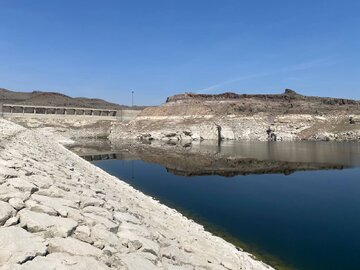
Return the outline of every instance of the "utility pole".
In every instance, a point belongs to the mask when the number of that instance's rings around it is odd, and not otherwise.
[[[132,108],[134,105],[134,91],[131,91],[132,95]]]

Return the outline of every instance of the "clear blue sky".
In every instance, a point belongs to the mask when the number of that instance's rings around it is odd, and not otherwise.
[[[162,103],[167,96],[182,92],[215,93],[230,91],[241,93],[280,93],[286,88],[292,88],[303,94],[352,98],[360,99],[360,1],[356,0],[271,0],[146,0],[142,1],[92,0],[0,0],[0,87],[21,91],[43,90],[58,91],[73,96],[98,97],[124,104],[131,103],[131,90],[135,91],[135,103],[149,105]]]

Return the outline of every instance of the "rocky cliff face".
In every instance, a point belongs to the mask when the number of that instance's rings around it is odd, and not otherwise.
[[[145,109],[135,120],[126,125],[119,123],[113,125],[110,137],[114,139],[123,138],[136,138],[147,141],[156,140],[161,140],[171,143],[179,143],[186,144],[196,140],[258,140],[262,141],[271,140],[360,140],[360,101],[341,99],[302,96],[291,90],[287,89],[283,94],[275,95],[240,95],[232,93],[226,93],[218,95],[209,95],[185,94],[169,97],[166,103],[160,106]]]

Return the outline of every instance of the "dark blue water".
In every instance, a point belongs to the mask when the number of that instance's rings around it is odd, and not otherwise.
[[[181,211],[188,216],[195,217],[200,223],[213,225],[216,231],[231,236],[234,242],[240,241],[245,248],[259,254],[275,266],[279,265],[297,269],[360,269],[360,169],[355,167],[341,170],[328,170],[300,171],[289,175],[279,174],[261,174],[229,177],[217,176],[196,176],[192,177],[178,176],[168,172],[166,168],[160,165],[139,160],[108,160],[94,162],[97,166],[122,179],[147,194],[157,198],[162,202]]]

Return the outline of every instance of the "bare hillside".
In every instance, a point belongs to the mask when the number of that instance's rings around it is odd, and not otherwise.
[[[0,103],[16,104],[31,105],[56,106],[79,107],[97,108],[110,109],[125,109],[129,108],[134,109],[142,109],[145,107],[137,106],[132,107],[109,102],[101,99],[78,97],[74,98],[60,93],[52,92],[32,91],[34,92],[19,92],[11,91],[6,89],[0,88]]]
[[[226,93],[215,95],[186,93],[168,97],[166,103],[161,106],[149,108],[142,112],[142,116],[170,116],[205,115],[225,116],[228,115],[252,115],[260,113],[268,115],[299,114],[306,114],[319,115],[339,113],[343,114],[356,113],[360,113],[360,101],[336,98],[318,97],[314,97],[301,95],[290,89],[286,89],[284,93],[280,94],[260,94],[254,95],[230,93]]]

